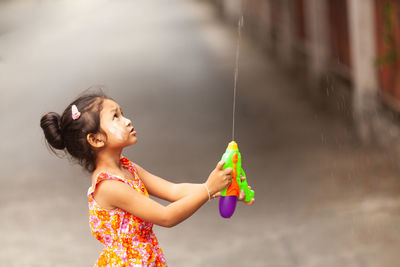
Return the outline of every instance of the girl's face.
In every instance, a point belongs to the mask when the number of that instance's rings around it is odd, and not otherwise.
[[[119,106],[115,101],[108,99],[104,99],[103,106],[100,115],[100,126],[102,130],[106,133],[107,137],[106,147],[113,148],[122,148],[131,145],[135,144],[137,141],[136,132],[133,127],[131,121],[123,116],[122,112]]]

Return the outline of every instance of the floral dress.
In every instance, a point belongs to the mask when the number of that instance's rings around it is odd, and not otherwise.
[[[157,239],[152,230],[153,224],[142,220],[124,210],[118,208],[111,210],[101,208],[93,198],[93,194],[96,189],[97,184],[104,180],[110,179],[120,181],[127,184],[140,193],[148,197],[148,193],[135,168],[132,162],[122,156],[120,160],[123,167],[131,172],[135,176],[133,180],[128,179],[102,172],[97,175],[95,183],[88,189],[89,207],[89,222],[92,234],[104,245],[103,250],[94,266],[158,266],[167,266],[166,261]]]

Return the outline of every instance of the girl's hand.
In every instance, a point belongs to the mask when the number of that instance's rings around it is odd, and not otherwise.
[[[228,186],[229,186],[232,181],[232,168],[227,168],[223,171],[223,167],[225,163],[224,161],[219,161],[215,169],[212,171],[207,180],[206,183],[211,195],[213,196]]]
[[[221,197],[221,192],[218,192],[216,193],[210,197],[213,199],[216,198]]]
[[[243,201],[246,205],[253,205],[255,201],[254,197],[250,202],[246,202],[244,201],[245,197],[245,193],[243,189],[242,191],[241,189],[240,194],[238,198],[239,201]],[[241,175],[241,179],[242,181],[246,179],[246,177],[242,176]],[[251,186],[248,186],[249,189],[251,189]]]
[[[250,202],[245,202],[244,200],[245,198],[245,194],[244,190],[241,190],[240,194],[238,198],[239,201],[243,201],[246,205],[253,205],[255,201],[254,197]],[[214,194],[213,193],[212,198],[217,198],[221,196],[221,194],[222,193],[218,192]],[[241,176],[241,178],[243,181],[246,177]],[[249,189],[251,189],[251,186],[248,186]]]

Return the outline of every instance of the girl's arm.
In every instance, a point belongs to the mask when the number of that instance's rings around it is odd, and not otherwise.
[[[146,188],[150,194],[159,198],[172,202],[176,201],[186,196],[191,194],[203,185],[199,184],[183,183],[176,184],[154,175],[150,173],[135,163],[136,168],[138,172],[139,176],[145,185]],[[245,194],[243,190],[239,194],[238,200],[243,202],[248,205],[252,205],[255,201],[254,199],[249,202],[244,202]],[[219,191],[214,194],[211,194],[212,198],[221,196]],[[241,177],[243,181],[246,177]],[[251,189],[250,185],[248,189]]]
[[[204,186],[200,184],[184,183],[175,184],[164,179],[150,173],[137,164],[135,164],[138,173],[140,178],[143,182],[148,192],[152,195],[159,198],[172,202],[179,200],[186,196],[191,194]]]
[[[120,208],[146,221],[165,227],[173,227],[189,217],[208,200],[208,193],[204,185],[199,185],[194,188],[191,193],[172,203],[167,206],[164,206],[132,189],[130,186],[122,182],[113,180],[106,180],[99,183],[94,194],[94,198],[101,206],[109,209]],[[230,184],[232,177],[230,168],[222,170],[224,163],[220,162],[217,166],[211,173],[206,183],[211,194],[214,194]]]

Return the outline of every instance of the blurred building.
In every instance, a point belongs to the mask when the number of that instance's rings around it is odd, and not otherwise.
[[[232,23],[237,23],[238,15],[243,14],[245,21],[245,31],[264,48],[288,69],[305,77],[306,90],[311,98],[324,107],[330,106],[350,118],[361,140],[367,143],[375,141],[385,144],[390,144],[400,136],[398,115],[400,114],[400,1],[395,0],[232,0],[212,0],[222,16]]]

